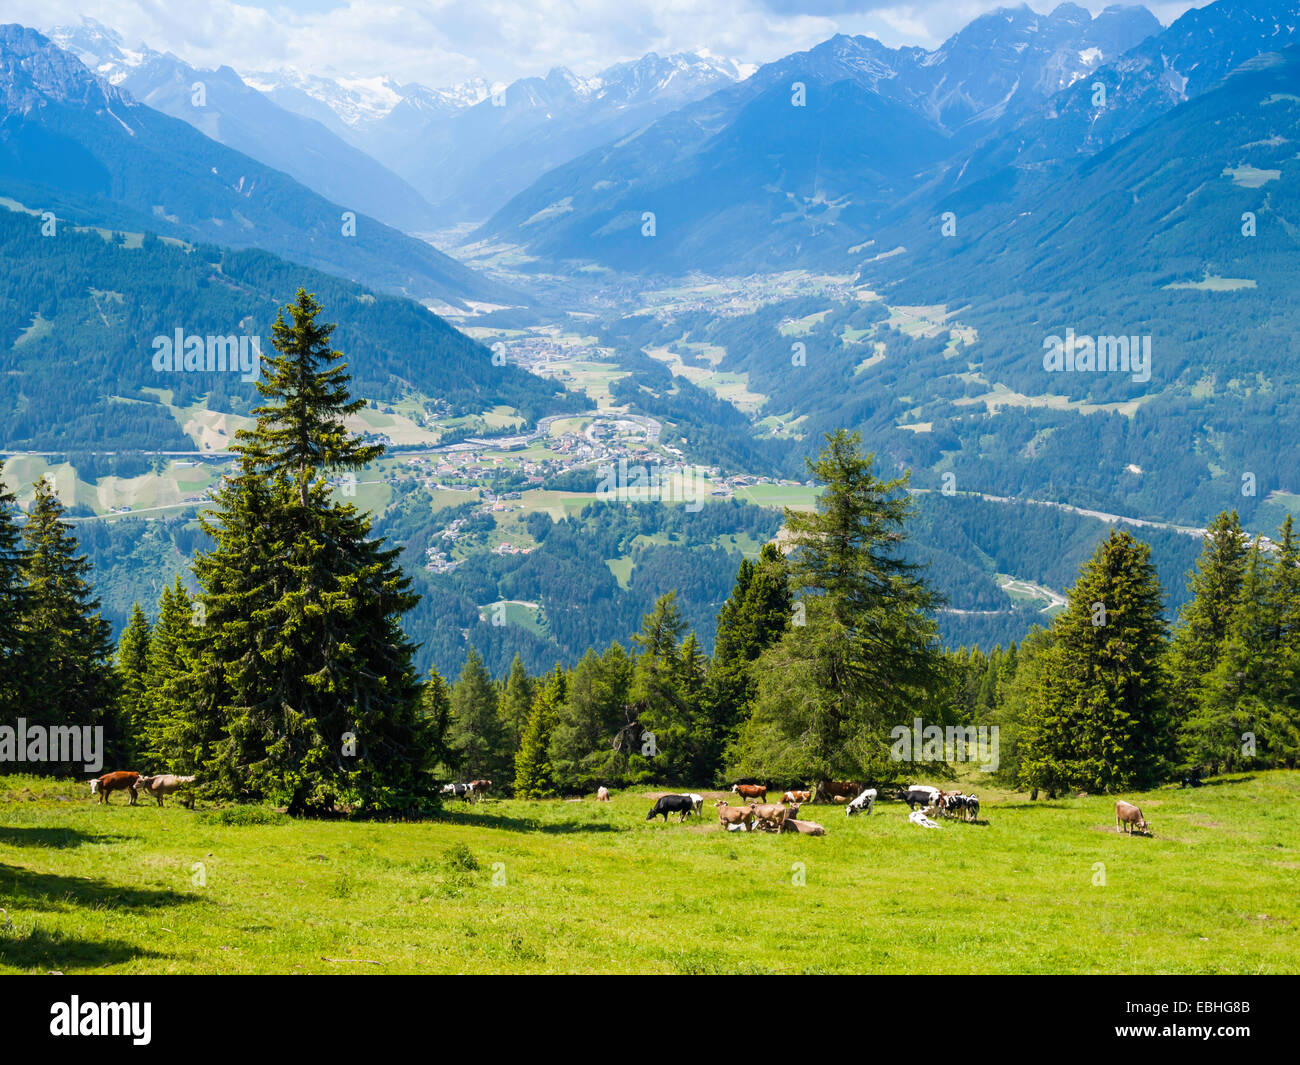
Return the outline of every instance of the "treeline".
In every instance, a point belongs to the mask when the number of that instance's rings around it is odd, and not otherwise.
[[[1206,531],[1199,560],[1189,575],[1189,595],[1171,631],[1162,616],[1163,591],[1152,566],[1150,546],[1115,530],[1085,565],[1069,595],[1069,606],[1045,629],[1035,629],[1021,644],[987,654],[969,649],[952,655],[961,675],[961,716],[971,723],[1000,726],[1001,748],[997,776],[1004,784],[1052,796],[1076,789],[1105,791],[1251,768],[1295,767],[1300,756],[1300,549],[1289,514],[1274,544],[1246,535],[1236,512],[1221,513]]]

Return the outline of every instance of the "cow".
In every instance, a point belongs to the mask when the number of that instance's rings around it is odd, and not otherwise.
[[[846,808],[846,816],[865,811],[868,815],[872,813],[878,792],[873,788],[866,788],[857,797],[850,802]]]
[[[610,798],[608,790],[605,786],[599,786],[596,793],[596,797],[597,801],[606,802],[610,801]]]
[[[164,805],[164,797],[178,790],[181,786],[193,783],[197,777],[192,775],[186,776],[179,776],[172,774],[163,774],[150,777],[140,777],[136,785],[137,792],[144,789],[155,798],[159,807]]]
[[[730,807],[724,800],[718,800],[714,803],[718,811],[720,824],[725,828],[742,827],[746,830],[751,830],[755,811],[749,806]]]
[[[780,804],[761,804],[751,801],[750,806],[757,820],[757,825],[765,830],[780,832],[788,813],[787,807]]]
[[[481,799],[490,789],[493,783],[489,780],[479,779],[468,782],[469,795],[476,800]]]
[[[141,775],[133,771],[118,771],[108,773],[90,781],[90,787],[92,796],[98,795],[100,804],[107,804],[112,791],[122,789],[128,790],[130,794],[129,805],[137,805],[137,785]]]
[[[469,785],[462,783],[448,783],[441,788],[442,794],[453,795],[465,801],[469,801],[471,794]]]
[[[847,802],[864,789],[862,784],[851,782],[821,781],[815,785],[812,801],[816,802],[825,800]]]
[[[965,820],[973,821],[978,819],[979,805],[978,797],[973,795],[966,795],[959,792],[942,793],[938,805],[939,811],[954,817],[959,812]]]
[[[782,827],[782,831],[792,831],[811,836],[824,836],[826,832],[825,828],[818,823],[786,817]]]
[[[680,814],[679,823],[684,821],[688,815],[692,812],[693,806],[691,799],[687,796],[675,794],[661,796],[646,817],[647,822],[655,817],[662,815],[666,823],[668,814],[675,812]]]
[[[918,785],[914,784],[905,789],[900,789],[896,796],[901,800],[907,803],[910,809],[914,809],[918,806],[930,806],[936,804],[940,796],[939,789],[926,785]]]
[[[810,790],[789,790],[784,792],[781,802],[787,804],[802,804],[810,801],[812,796]]]
[[[697,815],[702,815],[702,806],[704,799],[702,795],[695,793],[679,793],[691,801],[691,812]]]
[[[1130,836],[1135,826],[1140,831],[1152,835],[1151,829],[1138,807],[1119,799],[1116,803],[1116,816],[1117,832],[1125,831],[1122,826],[1127,825]]]
[[[755,799],[766,800],[768,788],[764,784],[747,784],[737,783],[732,786],[731,791],[747,799],[753,798]]]

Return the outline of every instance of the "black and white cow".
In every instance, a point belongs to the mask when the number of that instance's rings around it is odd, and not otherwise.
[[[866,788],[846,806],[846,815],[850,816],[856,813],[865,812],[869,815],[872,811],[878,794],[876,788]]]
[[[935,805],[940,797],[940,790],[932,786],[914,784],[905,789],[899,789],[898,798],[907,803],[910,809]]]
[[[684,821],[693,810],[692,798],[688,795],[674,794],[665,795],[658,799],[651,811],[646,816],[647,822],[655,817],[662,815],[666,823],[669,813],[676,812],[680,814],[679,821]]]
[[[471,797],[472,793],[469,785],[464,783],[448,783],[441,788],[442,794],[447,795],[452,795],[468,802]]]

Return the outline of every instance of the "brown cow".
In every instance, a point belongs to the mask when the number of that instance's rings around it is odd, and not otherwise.
[[[109,795],[113,790],[127,789],[130,793],[129,805],[137,805],[137,786],[141,774],[131,771],[119,771],[106,774],[90,781],[91,795],[98,795],[101,804],[107,804]]]
[[[736,824],[743,825],[747,831],[752,828],[754,813],[750,806],[730,807],[724,800],[717,800],[714,805],[718,810],[720,824],[725,828],[729,825]]]
[[[163,774],[150,777],[141,777],[136,784],[137,791],[143,789],[156,798],[158,807],[164,806],[164,797],[177,791],[181,786],[195,782],[196,777],[192,775],[186,776],[179,776],[171,774]]]
[[[822,801],[828,799],[832,801],[847,802],[851,800],[863,790],[863,785],[853,782],[820,781],[815,785],[813,802]]]
[[[599,786],[597,790],[596,797],[597,801],[608,802],[610,799],[608,789],[604,786]]]
[[[807,790],[791,790],[784,793],[781,802],[787,804],[801,804],[811,800],[811,791]]]
[[[787,817],[782,826],[783,831],[791,831],[814,836],[824,836],[827,830],[821,825],[814,822],[794,819]]]
[[[744,798],[766,800],[768,788],[764,785],[740,784],[735,784],[731,789],[732,792],[738,794]]]
[[[469,795],[473,796],[476,800],[481,798],[490,790],[492,783],[490,780],[480,779],[471,781],[467,785]]]
[[[781,832],[783,824],[789,812],[785,806],[780,804],[760,804],[751,801],[750,806],[759,822],[758,826],[765,830]]]
[[[1134,828],[1149,835],[1153,835],[1148,822],[1144,819],[1140,809],[1136,806],[1119,799],[1116,803],[1116,816],[1117,832],[1124,832],[1123,825],[1127,825],[1130,836]]]

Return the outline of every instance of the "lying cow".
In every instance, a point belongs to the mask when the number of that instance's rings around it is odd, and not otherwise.
[[[821,825],[814,822],[795,819],[787,817],[782,826],[782,831],[793,832],[814,836],[824,836],[827,830]]]
[[[604,786],[599,786],[596,793],[596,801],[606,802],[610,801],[608,789]]]
[[[718,800],[715,804],[721,825],[729,830],[735,830],[743,827],[744,830],[751,830],[755,813],[752,808],[748,806],[731,807],[724,800]]]
[[[699,816],[702,812],[702,806],[704,799],[702,795],[695,793],[680,793],[686,798],[690,800],[691,804],[691,812]]]
[[[810,801],[812,796],[811,790],[792,790],[785,791],[781,801],[785,804],[802,804]]]
[[[751,803],[749,807],[753,810],[756,820],[756,825],[768,831],[775,831],[779,833],[788,814],[788,808],[781,804],[765,804]]]
[[[865,811],[868,815],[872,813],[878,792],[873,788],[866,788],[846,806],[846,816]]]
[[[655,817],[662,815],[666,823],[668,814],[675,812],[680,814],[679,823],[684,821],[688,815],[692,812],[693,806],[691,799],[687,796],[679,794],[661,796],[646,817],[647,822]]]
[[[175,792],[184,785],[193,783],[196,779],[195,775],[179,776],[172,774],[163,774],[150,777],[141,777],[137,782],[136,789],[146,791],[155,798],[159,807],[164,805],[164,797]]]
[[[1120,799],[1116,804],[1116,816],[1117,832],[1123,832],[1126,825],[1130,836],[1135,827],[1138,831],[1153,835],[1150,827],[1138,807]]]
[[[112,791],[126,789],[130,794],[129,805],[137,805],[137,788],[140,778],[140,774],[133,771],[118,771],[108,773],[90,781],[90,788],[92,796],[98,795],[100,804],[107,804]]]
[[[905,789],[900,789],[896,797],[908,804],[910,810],[920,806],[929,806],[936,805],[940,797],[939,789],[931,786],[914,784]]]
[[[766,800],[768,790],[766,785],[758,784],[734,784],[731,789],[732,792],[737,794],[744,798],[751,798],[755,799]]]

